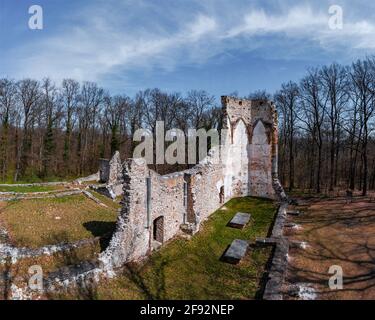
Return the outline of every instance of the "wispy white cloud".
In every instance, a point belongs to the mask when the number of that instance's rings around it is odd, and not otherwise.
[[[128,19],[123,13],[128,9],[124,3],[118,5],[118,10],[113,11],[113,6],[106,6],[104,2],[99,2],[96,6],[90,7],[57,32],[49,35],[42,40],[16,47],[6,59],[12,64],[14,77],[32,76],[38,78],[49,76],[59,80],[65,77],[72,77],[82,80],[99,80],[102,76],[121,71],[152,68],[156,66],[169,70],[187,63],[201,63],[213,56],[226,52],[231,49],[248,51],[261,45],[267,51],[267,44],[257,42],[261,36],[269,36],[273,39],[283,36],[284,45],[288,46],[288,40],[299,40],[298,44],[308,51],[311,44],[322,50],[333,50],[345,48],[349,51],[355,49],[368,53],[375,49],[375,23],[362,17],[347,17],[344,7],[344,28],[340,30],[330,30],[328,24],[328,7],[317,8],[307,4],[281,7],[277,10],[266,10],[255,6],[241,7],[240,12],[236,6],[228,7],[222,12],[218,12],[214,5],[205,7],[188,13],[183,10],[175,13],[175,17],[166,23],[159,21],[157,16],[148,15],[148,19],[141,23],[134,23],[138,18],[133,16]],[[287,55],[292,55],[294,50],[290,50]],[[274,52],[275,56],[281,52]]]
[[[172,31],[168,34],[159,34],[153,30],[139,31],[120,27],[120,21],[96,17],[91,14],[90,19],[95,23],[69,27],[67,31],[47,38],[41,41],[16,48],[13,56],[18,58],[17,71],[18,76],[27,76],[42,77],[47,75],[55,78],[74,77],[82,80],[86,79],[96,80],[101,75],[107,72],[111,72],[113,68],[118,67],[125,69],[150,65],[158,63],[168,69],[177,62],[173,58],[179,50],[195,45],[216,32],[217,27],[215,19],[202,14],[197,14],[192,21],[180,24],[176,31]]]
[[[280,14],[268,14],[262,9],[253,11],[244,15],[242,22],[230,29],[224,34],[223,38],[231,38],[240,36],[283,35],[290,39],[302,39],[314,41],[323,49],[333,49],[338,46],[342,48],[343,45],[351,49],[375,49],[375,24],[370,21],[363,20],[352,21],[346,18],[344,10],[344,23],[342,29],[331,29],[328,22],[331,16],[328,13],[328,7],[322,7],[326,10],[315,10],[309,6],[305,5],[291,8],[284,13]]]

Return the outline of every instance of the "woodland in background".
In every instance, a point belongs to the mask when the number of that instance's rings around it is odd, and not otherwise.
[[[205,128],[220,127],[221,109],[215,97],[204,91],[192,90],[185,95],[164,92],[158,89],[149,89],[141,91],[131,98],[125,95],[112,96],[93,82],[80,83],[71,79],[66,79],[58,87],[48,78],[39,81],[27,79],[20,80],[0,79],[0,182],[49,180],[75,177],[93,173],[98,170],[98,158],[108,158],[119,149],[123,158],[131,157],[134,144],[131,137],[137,128],[148,128],[154,133],[156,120],[164,120],[166,129],[179,128],[187,132],[188,128]],[[373,134],[375,113],[375,58],[367,58],[346,66],[336,64],[308,70],[306,75],[299,83],[291,82],[285,83],[273,96],[263,91],[254,92],[245,98],[259,99],[274,98],[279,114],[279,175],[284,186],[289,190],[298,189],[314,190],[318,193],[341,188],[360,189],[365,195],[369,189],[375,189],[375,143]],[[166,169],[155,167],[158,172],[165,173]],[[176,166],[172,170],[181,170],[184,166]]]

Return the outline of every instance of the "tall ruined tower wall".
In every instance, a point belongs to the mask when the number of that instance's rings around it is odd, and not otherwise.
[[[229,198],[236,196],[256,196],[270,198],[274,199],[278,197],[274,187],[274,183],[277,179],[277,116],[276,109],[273,103],[266,100],[246,100],[223,96],[222,98],[223,112],[223,128],[228,130],[226,145],[226,154],[223,161],[225,168],[224,170],[226,197]]]

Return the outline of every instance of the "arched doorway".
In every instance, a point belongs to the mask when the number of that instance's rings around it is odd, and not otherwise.
[[[164,216],[160,216],[153,221],[153,239],[158,242],[163,243],[164,239]]]

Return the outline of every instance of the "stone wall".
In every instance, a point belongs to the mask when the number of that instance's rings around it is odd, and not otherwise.
[[[116,151],[109,162],[109,166],[108,181],[105,181],[109,184],[117,184],[119,181],[122,182],[122,163],[119,151]]]
[[[271,102],[259,100],[252,101],[226,97],[222,97],[223,109],[223,128],[228,129],[227,134],[221,146],[213,148],[205,159],[192,169],[162,176],[149,169],[143,159],[129,159],[124,163],[123,180],[124,195],[122,203],[122,207],[117,223],[117,227],[109,246],[100,258],[106,267],[111,268],[118,267],[127,262],[140,259],[146,256],[154,249],[161,245],[159,241],[166,242],[182,232],[192,234],[198,231],[201,223],[207,218],[226,201],[234,197],[243,196],[257,196],[275,199],[285,196],[277,176],[277,116],[275,107]]]
[[[119,151],[116,151],[110,160],[106,159],[99,159],[99,180],[101,183],[112,184],[116,184],[120,179],[122,182],[122,164]]]
[[[99,182],[103,183],[107,183],[109,179],[109,160],[107,159],[99,159]]]
[[[123,167],[119,152],[117,150],[110,160],[104,159],[99,159],[99,180],[103,185],[96,185],[90,186],[95,190],[100,193],[110,198],[114,199],[119,196],[123,195]]]
[[[272,102],[265,100],[247,100],[223,96],[222,99],[224,119],[223,120],[223,128],[228,129],[226,148],[227,146],[226,156],[224,161],[225,169],[225,193],[227,198],[249,195],[277,199],[278,194],[273,187],[274,180],[278,180],[277,173],[277,115],[275,106]]]
[[[143,159],[129,159],[125,162],[124,171],[124,197],[120,214],[117,223],[117,228],[108,248],[102,255],[101,260],[106,264],[112,267],[118,267],[126,262],[140,259],[162,244],[154,238],[154,221],[162,217],[163,225],[157,227],[162,228],[163,243],[182,233],[183,225],[193,233],[199,229],[199,224],[221,205],[219,195],[221,186],[223,185],[222,166],[208,161],[207,163],[198,165],[192,169],[162,176],[149,169]],[[147,179],[150,179],[150,206],[147,205]]]

